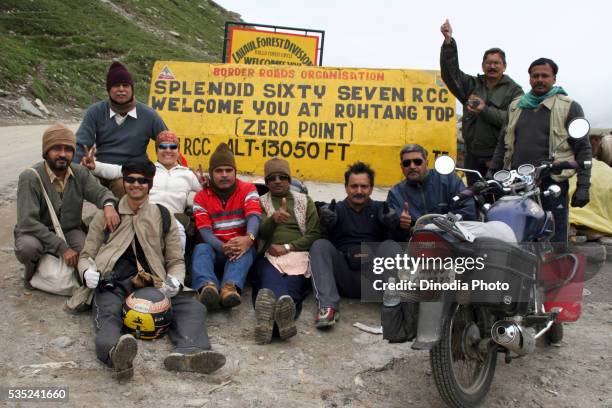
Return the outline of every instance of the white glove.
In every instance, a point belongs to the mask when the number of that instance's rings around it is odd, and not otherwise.
[[[180,281],[175,277],[168,275],[165,281],[160,289],[162,293],[164,293],[169,299],[175,296],[180,292],[181,285]]]
[[[88,288],[95,289],[98,285],[100,278],[100,274],[96,269],[95,265],[90,264],[89,268],[85,271],[84,276],[85,283]]]

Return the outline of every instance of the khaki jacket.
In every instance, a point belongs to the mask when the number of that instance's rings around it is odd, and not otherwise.
[[[98,211],[91,223],[85,244],[79,258],[78,268],[81,278],[89,265],[87,259],[91,258],[95,260],[98,272],[104,277],[109,275],[117,261],[127,249],[131,250],[131,243],[135,233],[142,248],[152,273],[165,280],[167,274],[177,278],[184,285],[185,267],[178,231],[174,217],[171,215],[170,229],[163,240],[162,220],[159,208],[147,200],[135,215],[127,203],[127,196],[124,196],[119,203],[118,210],[121,220],[119,227],[109,235],[105,244],[104,223],[103,211]]]
[[[563,161],[569,161],[576,160],[571,146],[568,141],[569,137],[565,125],[569,112],[572,101],[569,97],[559,94],[547,98],[541,103],[551,111],[551,115],[549,135],[549,152],[556,160]],[[510,105],[509,109],[507,129],[504,138],[505,147],[504,162],[504,168],[510,169],[514,150],[515,136],[515,129],[522,110],[517,106],[521,98],[516,98]],[[574,170],[564,170],[560,175],[550,175],[553,180],[559,182],[567,179],[573,176],[577,172]]]

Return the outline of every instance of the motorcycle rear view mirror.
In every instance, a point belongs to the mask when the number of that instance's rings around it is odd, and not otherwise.
[[[590,129],[590,125],[588,121],[584,118],[575,118],[569,123],[568,128],[568,132],[569,136],[575,139],[581,138],[588,135]]]
[[[436,158],[434,164],[435,170],[439,173],[443,175],[447,175],[452,173],[455,169],[455,161],[451,156],[443,155]]]

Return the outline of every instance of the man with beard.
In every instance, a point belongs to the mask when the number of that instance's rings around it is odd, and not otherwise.
[[[260,252],[261,256],[256,262],[253,268],[253,296],[256,320],[255,339],[258,344],[270,343],[274,334],[284,340],[297,334],[295,321],[301,310],[302,302],[310,289],[309,249],[315,240],[319,238],[319,221],[315,204],[306,194],[290,191],[291,175],[289,163],[285,160],[278,158],[272,158],[265,163],[264,168],[265,181],[269,192],[260,197],[263,215],[259,235]]]
[[[549,58],[539,58],[531,63],[528,70],[530,78],[531,91],[510,105],[508,119],[503,133],[499,140],[491,165],[490,176],[495,171],[503,168],[514,169],[523,164],[539,165],[553,157],[556,161],[589,161],[593,158],[588,136],[578,139],[569,138],[567,128],[572,119],[584,117],[584,113],[580,105],[569,97],[562,87],[554,86],[559,66]],[[555,232],[550,242],[560,243],[560,251],[567,245],[568,221],[568,201],[569,179],[576,171],[565,170],[559,174],[552,174],[541,179],[540,189],[545,190],[552,184],[557,184],[561,189],[561,194],[557,197],[551,196],[541,198],[544,210],[552,212],[555,222]],[[571,205],[575,207],[582,207],[589,203],[590,169],[583,169],[578,171],[576,190],[572,196]]]
[[[504,73],[506,68],[505,52],[498,48],[492,48],[484,52],[482,64],[484,75],[473,76],[463,73],[459,67],[457,47],[448,18],[441,27],[441,31],[444,37],[444,42],[441,49],[440,62],[442,77],[448,88],[463,105],[462,128],[462,133],[466,149],[466,153],[464,167],[479,171],[483,177],[488,168],[496,146],[498,135],[507,118],[507,109],[512,100],[523,94],[522,88]],[[477,175],[466,173],[469,186],[477,181]]]
[[[134,94],[134,83],[131,73],[119,61],[114,61],[107,74],[106,87],[109,99],[98,102],[88,108],[77,132],[77,148],[74,161],[80,163],[82,159],[89,160],[95,144],[96,157],[99,162],[121,165],[132,159],[146,157],[146,150],[149,140],[154,140],[159,133],[167,128],[160,116],[152,109],[143,103],[136,101]],[[116,197],[120,197],[124,194],[123,185],[121,178],[111,180],[101,179],[101,182],[112,190]]]
[[[81,228],[81,218],[84,199],[103,209],[104,223],[110,232],[119,225],[119,217],[114,207],[117,201],[109,190],[105,188],[82,166],[72,163],[76,144],[75,134],[62,124],[58,123],[48,128],[43,134],[42,147],[43,161],[36,164],[31,169],[27,169],[20,174],[17,191],[17,221],[14,232],[16,258],[25,265],[24,284],[29,289],[29,282],[36,271],[36,265],[43,253],[50,253],[63,258],[69,266],[76,266],[87,235]],[[56,235],[49,210],[56,212],[66,241]],[[48,209],[38,176],[42,181],[53,205],[53,209]]]
[[[320,330],[334,325],[339,317],[340,296],[352,298],[362,297],[366,300],[373,300],[371,292],[363,292],[371,287],[361,279],[362,264],[367,264],[371,259],[371,252],[363,252],[362,243],[379,243],[374,250],[381,256],[392,256],[400,251],[395,243],[387,240],[390,232],[398,226],[398,213],[389,209],[386,203],[370,199],[374,186],[374,172],[366,163],[357,162],[349,166],[345,174],[345,189],[347,197],[337,204],[334,200],[320,209],[320,226],[325,238],[315,241],[310,250],[310,257],[313,289],[318,305],[318,312],[315,318],[315,326]],[[382,254],[385,250],[389,254]]]
[[[400,152],[400,166],[406,179],[393,187],[388,193],[387,202],[400,216],[399,228],[393,233],[393,238],[399,241],[407,241],[410,235],[410,229],[420,216],[431,213],[444,214],[451,212],[462,215],[464,220],[475,220],[475,205],[473,200],[467,200],[455,205],[451,199],[460,192],[465,189],[465,185],[456,174],[442,175],[434,169],[428,169],[428,151],[418,144],[407,144]]]
[[[227,308],[238,306],[241,302],[241,293],[249,270],[254,260],[256,253],[254,246],[256,235],[259,229],[261,214],[259,198],[256,188],[253,184],[240,181],[236,177],[236,166],[234,156],[227,144],[221,143],[211,156],[209,165],[210,185],[197,193],[194,199],[193,212],[196,227],[204,241],[195,247],[192,257],[192,287],[198,290],[198,297],[208,310],[216,309],[220,306]]]

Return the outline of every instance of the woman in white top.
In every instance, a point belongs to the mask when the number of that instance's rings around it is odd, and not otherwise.
[[[156,150],[158,158],[156,164],[156,171],[153,182],[153,186],[149,194],[150,202],[164,205],[172,214],[183,214],[185,210],[193,205],[193,199],[196,193],[201,190],[202,186],[195,173],[189,168],[179,164],[178,139],[176,134],[167,130],[159,133],[156,139]],[[121,177],[121,166],[91,160],[84,163],[96,177],[115,179]],[[185,251],[186,239],[185,229],[182,223],[177,220],[177,224],[179,231],[183,252]]]

